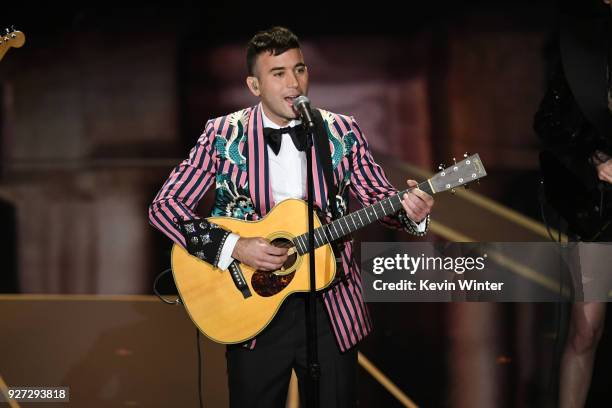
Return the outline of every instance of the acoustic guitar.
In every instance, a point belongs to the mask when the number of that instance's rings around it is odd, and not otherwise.
[[[308,207],[305,201],[297,199],[288,199],[279,203],[262,219],[255,221],[246,221],[228,217],[211,217],[206,220],[244,237],[264,237],[274,245],[289,248],[289,257],[281,269],[274,271],[258,271],[245,264],[240,265],[244,281],[248,284],[250,296],[246,296],[237,287],[231,275],[236,270],[221,270],[191,255],[180,245],[174,244],[172,251],[172,267],[174,279],[181,299],[190,317],[201,332],[214,341],[226,344],[241,343],[254,337],[264,329],[273,318],[286,297],[293,293],[309,291],[309,256],[307,252],[308,232]],[[326,289],[333,281],[336,271],[336,261],[331,243],[388,215],[393,214],[402,208],[400,198],[408,189],[397,194],[323,225],[315,213],[314,225],[316,278],[316,290]],[[441,171],[416,187],[431,195],[473,182],[485,176],[486,172],[479,156],[475,154]]]

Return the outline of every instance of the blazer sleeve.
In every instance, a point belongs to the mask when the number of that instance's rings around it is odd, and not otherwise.
[[[216,132],[213,119],[206,123],[204,132],[198,139],[197,143],[191,150],[188,157],[174,168],[149,207],[149,222],[176,243],[187,249],[189,253],[212,264],[217,266],[223,245],[230,232],[200,217],[194,212],[199,202],[215,180],[217,164],[217,156],[213,145]]]
[[[368,206],[398,193],[388,180],[383,170],[374,160],[365,136],[359,127],[355,119],[351,116],[350,121],[350,127],[356,138],[356,142],[352,148],[352,167],[351,192],[359,201],[364,206]],[[381,221],[387,227],[404,230],[412,234],[420,236],[424,235],[427,231],[429,227],[429,214],[426,218],[424,231],[418,231],[416,223],[409,219],[404,210],[402,209],[393,215],[382,218]]]

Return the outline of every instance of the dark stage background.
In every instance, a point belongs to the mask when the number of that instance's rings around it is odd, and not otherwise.
[[[539,215],[538,140],[532,128],[532,119],[545,90],[547,56],[551,53],[556,21],[553,1],[380,3],[353,4],[192,2],[127,4],[92,1],[77,3],[3,5],[0,9],[0,28],[13,25],[27,35],[25,47],[10,50],[0,63],[0,217],[3,267],[0,292],[18,294],[150,294],[154,277],[169,266],[170,241],[147,224],[147,207],[172,167],[185,157],[203,129],[206,120],[256,103],[245,87],[245,44],[256,31],[275,25],[286,25],[299,35],[310,74],[312,103],[335,112],[354,115],[392,178],[402,180],[401,166],[430,170],[466,152],[479,153],[490,175],[474,189],[478,196],[502,209],[489,216],[475,204],[460,214],[457,209],[464,197],[441,197],[432,218],[439,221],[425,240],[460,240],[461,235],[483,241],[548,240]],[[371,304],[376,330],[363,344],[360,350],[420,407],[540,407],[550,403],[550,379],[557,328],[557,306],[553,304]],[[588,406],[607,406],[611,385],[605,364],[611,358],[609,329],[603,337]],[[364,369],[360,373],[360,407],[402,406]],[[384,230],[376,224],[359,235],[364,240],[412,240],[406,235]],[[10,385],[12,365],[1,366],[0,373]],[[197,374],[193,365],[180,371],[190,382]],[[224,379],[223,358],[212,375]],[[200,210],[205,214],[214,195],[209,193]],[[171,346],[159,344],[159,355],[173,353]],[[116,395],[124,394],[128,382],[118,382]],[[180,392],[196,393],[193,382]],[[84,376],[92,367],[78,365]],[[101,385],[90,392],[110,392]],[[2,336],[1,344],[14,341]]]

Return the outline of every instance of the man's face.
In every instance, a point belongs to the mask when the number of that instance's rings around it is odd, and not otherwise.
[[[300,49],[291,49],[279,55],[273,55],[269,52],[265,52],[258,55],[254,67],[254,76],[247,77],[247,86],[254,95],[260,97],[266,116],[280,126],[285,126],[292,120],[298,117],[292,106],[293,100],[298,96],[308,94],[308,72]]]

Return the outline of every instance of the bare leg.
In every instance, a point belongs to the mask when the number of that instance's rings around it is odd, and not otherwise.
[[[592,302],[578,302],[573,304],[568,338],[561,361],[561,366],[559,396],[559,408],[579,408],[585,405],[591,380],[594,359],[598,344],[602,334],[605,320],[606,303]]]

